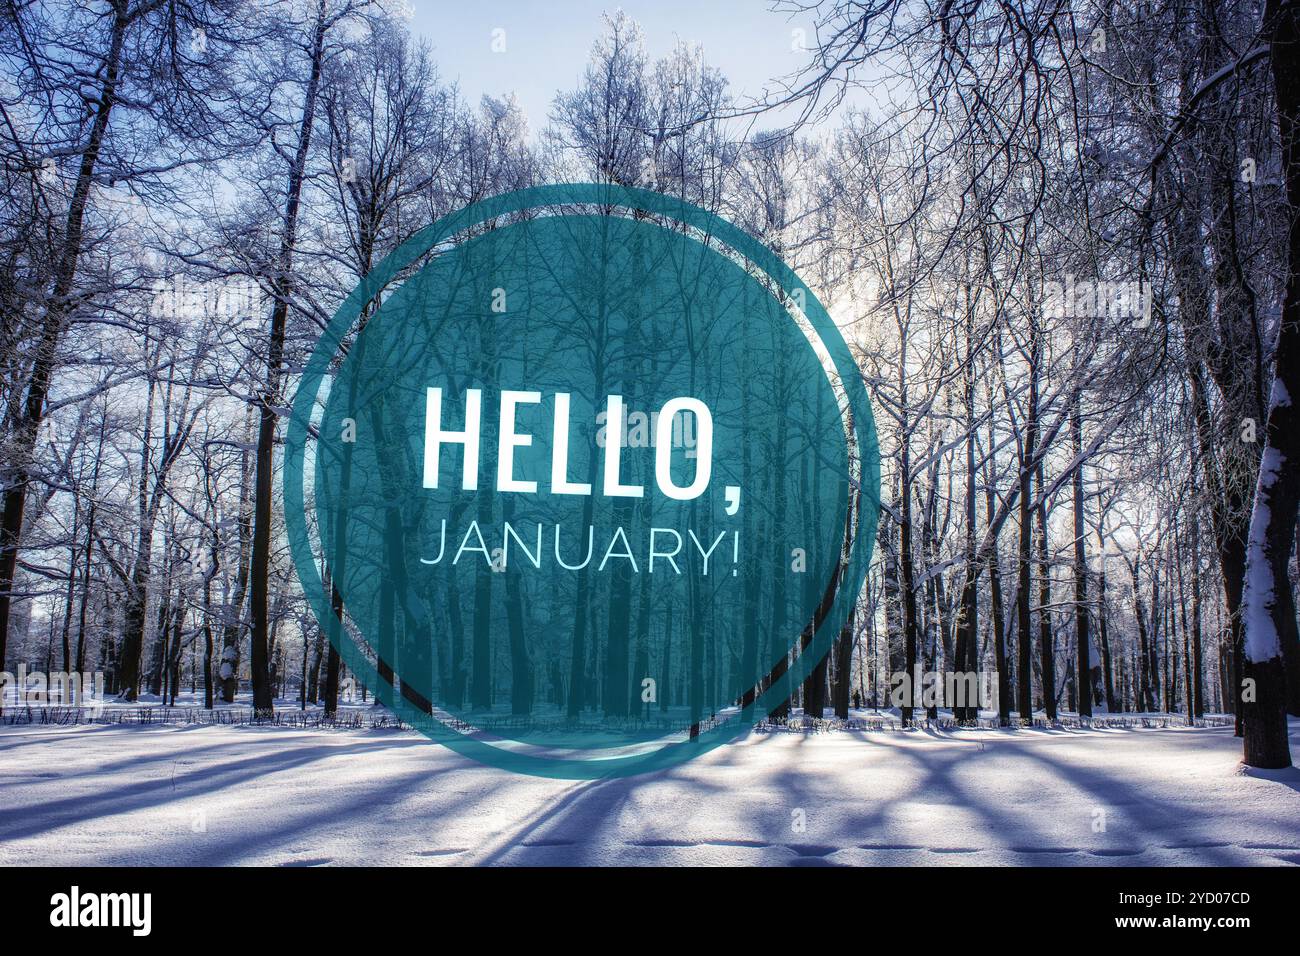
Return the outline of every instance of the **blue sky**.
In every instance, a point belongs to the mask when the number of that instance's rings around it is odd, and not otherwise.
[[[574,87],[583,73],[593,43],[603,28],[602,15],[621,8],[642,26],[650,60],[669,53],[678,39],[703,45],[707,62],[724,72],[734,97],[757,96],[772,79],[791,73],[805,62],[807,54],[793,51],[794,29],[803,28],[812,37],[812,17],[772,11],[764,0],[626,0],[622,3],[605,0],[460,0],[413,0],[412,32],[429,40],[444,81],[458,81],[466,98],[474,103],[484,94],[501,96],[514,91],[527,115],[534,134],[544,125],[555,92]],[[492,52],[493,30],[505,29],[506,52]]]

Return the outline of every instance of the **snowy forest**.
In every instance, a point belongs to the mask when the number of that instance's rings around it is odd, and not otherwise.
[[[926,719],[1014,726],[1121,715],[1175,715],[1179,724],[1232,723],[1252,767],[1291,767],[1287,714],[1300,716],[1300,654],[1295,597],[1300,425],[1291,400],[1300,383],[1300,11],[1278,0],[786,0],[775,7],[815,27],[788,30],[798,69],[774,73],[762,94],[736,92],[702,48],[684,40],[664,55],[650,53],[635,18],[611,8],[572,87],[554,90],[545,115],[526,115],[516,98],[469,97],[394,0],[4,0],[0,5],[0,662],[4,671],[101,672],[117,704],[247,708],[255,716],[371,705],[375,690],[354,682],[304,599],[286,543],[281,484],[284,417],[306,357],[349,290],[422,226],[486,197],[548,182],[618,183],[676,196],[731,221],[778,253],[825,303],[852,352],[872,401],[881,452],[880,520],[868,579],[833,649],[769,721],[833,721],[891,709],[903,727]],[[614,688],[597,643],[583,660],[562,640],[534,656],[538,706],[627,712],[628,664]],[[634,664],[660,678],[664,711],[688,698],[716,713],[753,688],[743,648],[709,647],[699,688],[687,678],[688,655]],[[891,675],[920,671],[995,673],[997,703],[985,713],[935,694],[891,700]],[[513,706],[479,674],[478,633],[454,632],[452,655],[486,711]],[[494,582],[493,607],[519,600]]]

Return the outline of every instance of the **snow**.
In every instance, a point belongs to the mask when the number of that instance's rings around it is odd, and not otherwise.
[[[671,770],[633,779],[575,782],[527,777],[477,765],[415,735],[400,731],[303,731],[251,726],[57,726],[0,726],[0,865],[268,864],[861,864],[1215,865],[1300,863],[1300,769],[1248,772],[1240,766],[1240,743],[1228,729],[912,731],[754,734]],[[1300,721],[1291,722],[1292,749],[1300,752]]]
[[[1272,384],[1270,398],[1270,404],[1271,408],[1285,407],[1291,405],[1291,398],[1285,384],[1282,380],[1280,376],[1275,375]]]

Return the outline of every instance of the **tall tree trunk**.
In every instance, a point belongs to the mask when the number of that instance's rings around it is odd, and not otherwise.
[[[535,667],[529,651],[525,633],[523,584],[521,578],[522,569],[508,568],[505,572],[506,614],[511,656],[511,715],[527,715],[532,713],[535,693]],[[509,497],[503,508],[503,519],[509,521],[513,519],[514,499]],[[639,683],[634,686],[631,699],[625,694],[625,708],[640,691]],[[632,676],[639,679],[641,671]]]
[[[1204,690],[1204,668],[1202,638],[1202,615],[1200,571],[1200,549],[1197,523],[1193,520],[1191,530],[1191,593],[1192,616],[1191,628],[1192,706],[1192,715],[1194,719],[1202,717],[1205,711]]]
[[[854,631],[854,615],[850,615],[836,641],[834,651],[834,665],[831,683],[832,688],[831,701],[835,716],[841,719],[847,719],[849,715],[850,697],[850,686],[853,652],[855,644]]]
[[[995,665],[997,667],[999,726],[1009,726],[1012,697],[1010,665],[1007,649],[1008,628],[1005,619],[997,538],[998,530],[994,525],[997,511],[997,498],[994,479],[996,439],[993,421],[990,415],[987,428],[988,436],[989,460],[986,470],[985,485],[985,502],[988,525],[993,536],[988,552],[987,564],[989,569],[992,630],[995,652]],[[991,384],[986,390],[991,406],[993,394]]]
[[[964,540],[965,556],[968,568],[974,567],[978,561],[976,537],[975,374],[973,307],[968,286],[966,294],[964,411],[966,435],[965,448],[966,481],[964,505],[965,536]],[[978,587],[976,574],[966,573],[963,577],[955,630],[955,670],[973,673],[977,670]],[[961,723],[977,719],[979,702],[964,700],[959,703],[953,702],[955,719]],[[961,689],[970,686],[964,681],[958,680],[956,686]]]
[[[1043,469],[1040,461],[1037,471],[1037,487],[1041,499],[1037,509],[1039,533],[1038,539],[1040,572],[1039,593],[1040,667],[1045,713],[1048,721],[1056,721],[1057,715],[1054,641],[1051,615],[1051,572],[1048,537],[1048,520]]]
[[[1017,633],[1018,655],[1017,680],[1017,707],[1021,722],[1032,721],[1031,561],[1032,531],[1033,520],[1032,497],[1037,431],[1038,397],[1037,363],[1038,343],[1035,335],[1030,365],[1029,392],[1024,444],[1020,458],[1018,579],[1017,596]]]
[[[1135,708],[1140,711],[1151,711],[1150,686],[1152,676],[1150,672],[1151,654],[1150,656],[1146,613],[1141,596],[1140,573],[1139,563],[1135,561],[1131,568],[1134,599],[1134,612],[1138,633],[1137,662],[1134,672],[1137,682],[1135,694]]]
[[[1092,717],[1092,690],[1087,575],[1086,533],[1085,527],[1083,467],[1080,463],[1073,472],[1074,566],[1077,670],[1076,676],[1077,694],[1077,711],[1081,717]],[[1080,397],[1076,391],[1071,412],[1071,436],[1073,453],[1077,458],[1082,452],[1082,425],[1079,405]]]
[[[568,695],[566,713],[569,719],[576,720],[588,703],[585,686],[588,661],[588,619],[584,612],[575,615],[571,652]],[[577,573],[575,606],[579,608],[585,607],[591,585],[588,560],[583,562]],[[585,496],[583,503],[583,518],[578,527],[585,528],[590,526],[594,512],[593,496]],[[455,633],[459,628],[454,628],[453,658],[458,682],[461,678],[459,662],[462,652],[460,639]],[[597,459],[594,455],[589,463],[586,481],[594,489],[596,480]],[[452,702],[459,701],[461,691],[457,690]]]
[[[172,629],[167,666],[168,697],[170,706],[175,706],[180,680],[183,628],[187,595],[182,591],[177,594],[176,606],[172,616]]]
[[[902,599],[902,620],[904,647],[904,663],[908,696],[901,710],[902,726],[911,726],[918,689],[916,685],[916,669],[918,650],[918,631],[916,594],[912,545],[912,514],[910,476],[910,442],[904,425],[900,455],[900,506],[899,539],[900,587]]]
[[[153,696],[163,697],[169,638],[169,624],[172,611],[170,581],[166,581],[162,587],[163,593],[158,612],[149,677],[149,691]]]
[[[140,666],[146,618],[149,585],[151,573],[151,556],[154,522],[151,515],[143,512],[132,573],[128,583],[122,643],[119,656],[119,694],[124,701],[137,701],[140,679]]]
[[[79,543],[77,534],[78,528],[78,516],[77,505],[74,501],[74,515],[72,539],[73,543],[69,550],[69,562],[65,592],[63,621],[61,631],[62,657],[63,669],[65,673],[72,673],[72,654],[70,642],[73,603],[74,599]]]
[[[1096,531],[1100,556],[1100,565],[1098,583],[1098,629],[1102,656],[1103,676],[1103,684],[1107,711],[1111,713],[1117,711],[1114,674],[1114,663],[1109,638],[1109,627],[1107,601],[1107,551],[1104,530],[1105,515],[1103,506],[1103,512],[1099,517]]]
[[[326,653],[324,690],[322,695],[323,699],[323,710],[326,717],[333,717],[337,713],[341,676],[341,661],[338,650],[330,643]]]
[[[18,552],[20,546],[27,492],[32,475],[32,461],[64,327],[73,307],[72,293],[83,244],[83,229],[88,200],[111,115],[117,101],[117,88],[129,18],[127,4],[115,5],[108,49],[95,74],[101,78],[92,120],[71,195],[51,294],[47,301],[40,337],[33,354],[32,369],[21,411],[7,450],[8,463],[0,466],[0,483],[4,488],[0,520],[0,670],[4,670]]]
[[[84,673],[88,607],[90,595],[91,575],[91,557],[95,532],[96,514],[96,504],[92,501],[87,518],[87,528],[84,549],[84,565],[82,569],[81,590],[78,614],[78,623],[74,671],[79,674]]]
[[[1300,140],[1300,8],[1283,0],[1268,0],[1265,7],[1282,149],[1282,171],[1290,207],[1288,235],[1288,271],[1274,360],[1275,364],[1263,450],[1252,510],[1243,599],[1244,651],[1243,678],[1254,683],[1254,692],[1242,701],[1244,763],[1253,767],[1278,768],[1291,766],[1286,715],[1286,680],[1281,639],[1288,627],[1282,616],[1290,612],[1289,603],[1279,599],[1279,589],[1290,587],[1288,568],[1300,498],[1300,423],[1294,402],[1300,398]]]
[[[233,592],[224,611],[220,673],[220,695],[223,702],[234,703],[238,689],[244,608],[248,591],[252,537],[252,480],[253,472],[246,450],[241,457],[241,478],[237,520],[239,544],[239,553]],[[250,406],[245,420],[244,441],[246,448],[252,435],[252,407]]]
[[[255,402],[260,416],[256,449],[253,541],[251,563],[251,635],[250,661],[254,716],[270,716],[274,709],[269,656],[269,578],[272,523],[273,459],[288,313],[288,299],[293,287],[291,275],[295,250],[301,195],[314,120],[324,56],[324,40],[327,24],[324,0],[318,4],[311,46],[309,73],[295,154],[289,173],[281,240],[278,254],[268,348],[265,387]]]
[[[203,669],[204,708],[210,710],[214,707],[214,690],[212,676],[214,642],[212,619],[211,580],[209,575],[205,575],[203,586],[203,593],[202,630],[204,642]]]
[[[768,659],[774,661],[768,682],[768,690],[776,689],[772,695],[778,702],[770,710],[770,718],[776,722],[788,719],[790,711],[789,644],[785,629],[787,623],[786,600],[787,574],[781,573],[774,576],[770,626],[768,634]],[[777,468],[774,484],[772,527],[780,527],[785,518],[787,508],[786,479],[785,469]],[[775,440],[775,461],[784,461],[786,453],[786,435],[784,430],[778,430]]]

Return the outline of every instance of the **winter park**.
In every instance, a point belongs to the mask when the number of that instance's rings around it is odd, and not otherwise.
[[[168,938],[179,885],[158,868],[379,867],[995,867],[1004,892],[1033,893],[1077,867],[1095,874],[1084,909],[1097,926],[1261,927],[1285,909],[1259,885],[1300,865],[1300,526],[1300,142],[1300,11],[1285,2],[810,0],[449,5],[413,0],[14,0],[0,19],[0,873],[27,873],[37,923]],[[307,886],[265,870],[253,894],[268,900]]]

